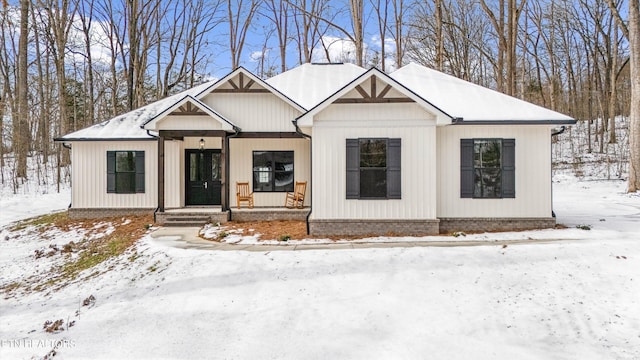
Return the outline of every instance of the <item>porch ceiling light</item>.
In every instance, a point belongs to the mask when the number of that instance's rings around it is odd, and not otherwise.
[[[203,138],[202,137],[199,141],[199,146],[200,150],[204,150],[205,146],[205,142]]]

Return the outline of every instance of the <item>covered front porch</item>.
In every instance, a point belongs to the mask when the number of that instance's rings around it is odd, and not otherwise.
[[[287,189],[273,188],[268,191],[261,191],[261,178],[272,179],[277,186],[276,175],[263,176],[264,170],[256,170],[256,160],[262,158],[261,154],[285,150],[292,154],[291,167],[290,176],[285,182],[306,181],[310,178],[309,141],[296,133],[264,133],[248,132],[230,133],[219,130],[158,130],[158,205],[155,211],[156,223],[174,226],[197,226],[207,223],[223,223],[230,220],[241,221],[305,220],[310,210],[308,199],[302,209],[292,209],[284,206]],[[245,203],[239,209],[236,202],[237,182],[249,182],[255,199],[254,208],[249,209]],[[310,188],[305,197],[310,200]]]

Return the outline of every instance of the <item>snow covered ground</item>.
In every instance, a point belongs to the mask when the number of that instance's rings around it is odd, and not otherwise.
[[[15,190],[12,185],[12,179],[13,159],[10,155],[5,157],[6,166],[0,169],[4,183],[0,185],[0,228],[15,221],[67,208],[71,201],[69,183],[62,183],[58,192],[56,181],[55,167],[53,164],[54,156],[48,166],[38,165],[39,159],[35,157],[28,157],[28,168],[29,178],[24,182],[20,181],[20,186]],[[67,174],[68,169],[63,169],[63,176]]]
[[[131,252],[97,266],[104,273],[72,284],[58,291],[32,293],[0,300],[0,359],[42,357],[55,348],[58,359],[143,359],[206,358],[235,359],[275,358],[296,359],[356,358],[377,359],[402,358],[465,359],[640,359],[640,194],[625,194],[623,181],[579,181],[572,177],[559,175],[554,185],[557,220],[570,228],[551,231],[555,237],[580,239],[527,245],[459,247],[408,247],[404,248],[262,252],[186,250],[163,246],[146,236],[136,246],[137,258],[131,262]],[[84,236],[76,231],[37,237],[17,236],[5,227],[0,232],[0,285],[40,272],[44,277],[53,260],[35,260],[34,250],[55,243],[59,245]],[[75,325],[55,334],[44,332],[43,323],[60,319]],[[13,213],[27,206],[9,201],[6,210]],[[535,238],[544,232],[530,231],[518,235]],[[92,295],[96,300],[83,307],[83,301]],[[575,225],[590,225],[590,231],[576,229]],[[504,234],[484,234],[487,240]]]

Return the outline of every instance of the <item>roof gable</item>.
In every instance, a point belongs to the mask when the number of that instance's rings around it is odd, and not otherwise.
[[[241,66],[218,81],[196,94],[196,98],[201,99],[211,93],[271,93],[300,112],[305,112],[306,109],[286,95],[263,80]]]
[[[222,130],[231,131],[239,131],[238,127],[218,113],[202,102],[190,95],[185,95],[184,97],[172,105],[166,108],[150,120],[144,123],[142,127],[146,130],[159,130],[159,123],[169,115],[191,115],[200,116],[207,115],[214,120],[220,123]]]
[[[306,113],[296,119],[296,123],[300,126],[312,126],[313,122],[313,117],[331,104],[348,103],[354,104],[361,103],[382,103],[405,102],[415,102],[426,110],[434,115],[437,124],[447,124],[451,123],[452,118],[446,113],[419,96],[399,82],[375,68],[372,68],[359,76],[324,100]]]

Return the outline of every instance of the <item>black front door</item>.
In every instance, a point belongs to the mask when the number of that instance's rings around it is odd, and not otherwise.
[[[220,150],[185,150],[186,162],[185,160],[186,178],[185,186],[186,190],[185,205],[221,205],[221,179],[220,156]]]

